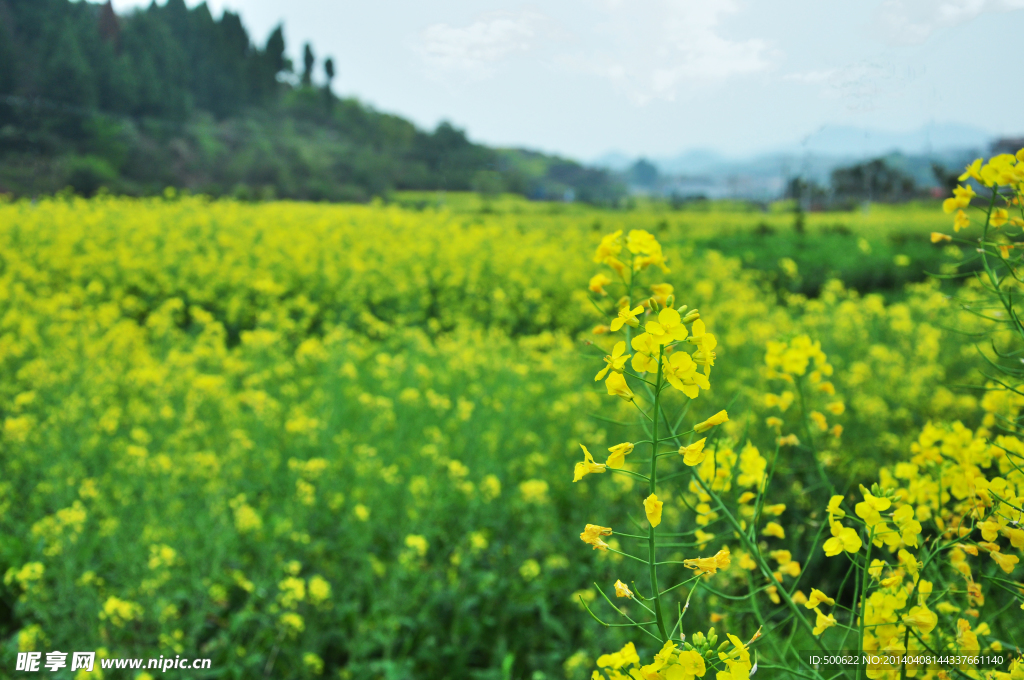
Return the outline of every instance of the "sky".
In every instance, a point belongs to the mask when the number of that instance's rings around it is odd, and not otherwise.
[[[1019,84],[1017,39],[1024,31],[1024,0],[548,0],[531,4],[509,0],[360,1],[348,0],[208,0],[216,17],[226,8],[240,13],[255,42],[262,45],[274,26],[283,22],[289,53],[298,65],[303,42],[310,41],[319,62],[331,55],[336,65],[335,91],[405,117],[428,129],[445,119],[466,130],[472,140],[494,145],[527,147],[590,161],[614,150],[630,156],[666,157],[693,149],[709,149],[738,157],[792,146],[830,125],[908,132],[937,124],[967,124],[995,135],[1024,135],[1024,90]],[[151,0],[112,0],[118,12],[148,5]]]

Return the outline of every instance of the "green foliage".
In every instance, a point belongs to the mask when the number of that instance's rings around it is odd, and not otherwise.
[[[118,17],[109,6],[64,0],[0,1],[0,94],[10,95],[0,102],[0,166],[0,192],[31,195],[61,191],[66,185],[68,159],[87,155],[103,158],[116,172],[101,179],[113,192],[131,194],[159,194],[167,185],[215,195],[273,196],[311,200],[360,201],[401,189],[477,190],[480,178],[490,176],[484,192],[510,190],[540,198],[573,196],[578,200],[613,203],[622,192],[607,173],[538,154],[540,173],[520,172],[519,165],[501,163],[508,154],[471,142],[463,131],[445,122],[429,133],[401,118],[375,111],[353,99],[337,100],[329,90],[336,69],[333,60],[324,61],[327,88],[311,88],[315,58],[310,45],[306,45],[299,88],[278,77],[290,71],[282,28],[277,26],[262,49],[254,45],[239,16],[227,11],[215,20],[204,2],[190,10],[179,0]]]
[[[915,191],[915,183],[912,177],[882,159],[875,159],[870,161],[834,170],[831,174],[831,183],[832,189],[838,198],[853,198],[870,201],[886,201],[905,200],[912,197]]]

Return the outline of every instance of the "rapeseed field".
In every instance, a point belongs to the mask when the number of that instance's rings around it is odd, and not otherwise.
[[[1007,679],[1020,627],[1021,474],[1016,383],[992,367],[1015,368],[1013,239],[987,235],[991,222],[1008,234],[1018,204],[996,207],[998,190],[1020,192],[1022,163],[993,159],[967,178],[991,193],[981,242],[937,206],[877,210],[847,219],[846,235],[865,258],[910,235],[942,275],[883,292],[859,292],[836,278],[803,292],[798,259],[758,260],[715,248],[717,218],[734,234],[789,228],[787,213],[623,211],[499,200],[478,205],[241,203],[167,194],[163,199],[59,198],[0,203],[0,676],[28,651],[95,650],[98,658],[160,657],[210,658],[209,670],[172,671],[183,677],[278,678],[659,678],[836,677],[991,677],[974,668],[998,668]],[[1000,655],[1006,662],[816,668],[807,656],[845,650]],[[70,670],[56,677],[156,677],[153,670]],[[835,217],[812,217],[806,237],[812,244]],[[982,266],[996,277],[955,278]],[[951,211],[971,209],[959,193]]]

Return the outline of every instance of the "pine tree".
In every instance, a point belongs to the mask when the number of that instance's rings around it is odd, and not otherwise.
[[[304,69],[301,81],[304,86],[310,86],[312,82],[312,75],[313,67],[315,63],[315,58],[310,43],[307,42],[304,46],[304,56],[303,54]]]

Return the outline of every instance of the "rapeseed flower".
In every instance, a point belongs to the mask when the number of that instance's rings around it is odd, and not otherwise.
[[[661,523],[663,502],[659,500],[656,494],[651,494],[643,502],[646,516],[652,527],[656,527]]]
[[[812,588],[811,593],[804,606],[808,609],[815,609],[822,604],[827,604],[834,607],[835,601],[833,598],[829,597],[819,590],[815,588]]]
[[[598,525],[587,524],[584,531],[580,535],[581,540],[585,543],[592,545],[594,549],[607,550],[608,544],[601,539],[602,536],[609,536],[613,533],[611,528],[606,527],[602,527]]]
[[[627,401],[633,401],[634,395],[630,389],[623,375],[619,373],[613,372],[608,375],[605,383],[608,395],[613,396],[617,396]]]
[[[630,357],[625,351],[626,346],[624,341],[620,341],[615,344],[611,354],[604,357],[604,361],[606,365],[594,378],[595,382],[603,379],[611,371],[621,373],[624,367],[626,362]]]
[[[843,527],[839,522],[830,522],[832,538],[827,539],[823,545],[823,550],[827,556],[834,556],[839,554],[844,551],[852,553],[857,553],[861,548],[863,544],[856,530],[848,527]]]
[[[627,304],[619,308],[617,316],[611,321],[610,326],[611,331],[615,332],[622,328],[623,325],[628,325],[634,328],[639,326],[637,315],[643,313],[644,309],[640,304],[631,310]]]
[[[679,452],[683,457],[685,464],[692,467],[701,464],[707,455],[704,450],[704,446],[706,441],[706,437],[691,444],[680,447]]]
[[[606,464],[599,464],[595,462],[590,452],[584,445],[579,444],[584,453],[584,461],[576,463],[574,470],[574,482],[579,482],[586,474],[599,473],[604,473],[606,470]]]
[[[634,450],[634,445],[629,442],[624,442],[609,448],[610,455],[608,457],[605,464],[608,468],[619,469],[623,467],[626,455],[628,455]]]
[[[706,420],[694,426],[694,432],[701,433],[706,431],[729,420],[728,415],[725,410],[721,410]]]
[[[684,567],[692,569],[703,575],[713,575],[720,569],[727,569],[731,562],[731,556],[728,546],[718,551],[714,556],[684,560]]]
[[[598,273],[591,278],[588,285],[588,289],[593,292],[602,296],[606,296],[607,292],[603,288],[614,281],[604,273]]]
[[[816,621],[812,633],[816,636],[820,635],[827,629],[837,624],[837,620],[835,619],[834,615],[830,614],[826,616],[819,610],[821,609],[814,608],[816,613]]]
[[[657,322],[650,321],[645,324],[645,332],[651,336],[654,343],[664,345],[685,340],[690,335],[676,310],[669,308],[663,310],[659,313]]]

